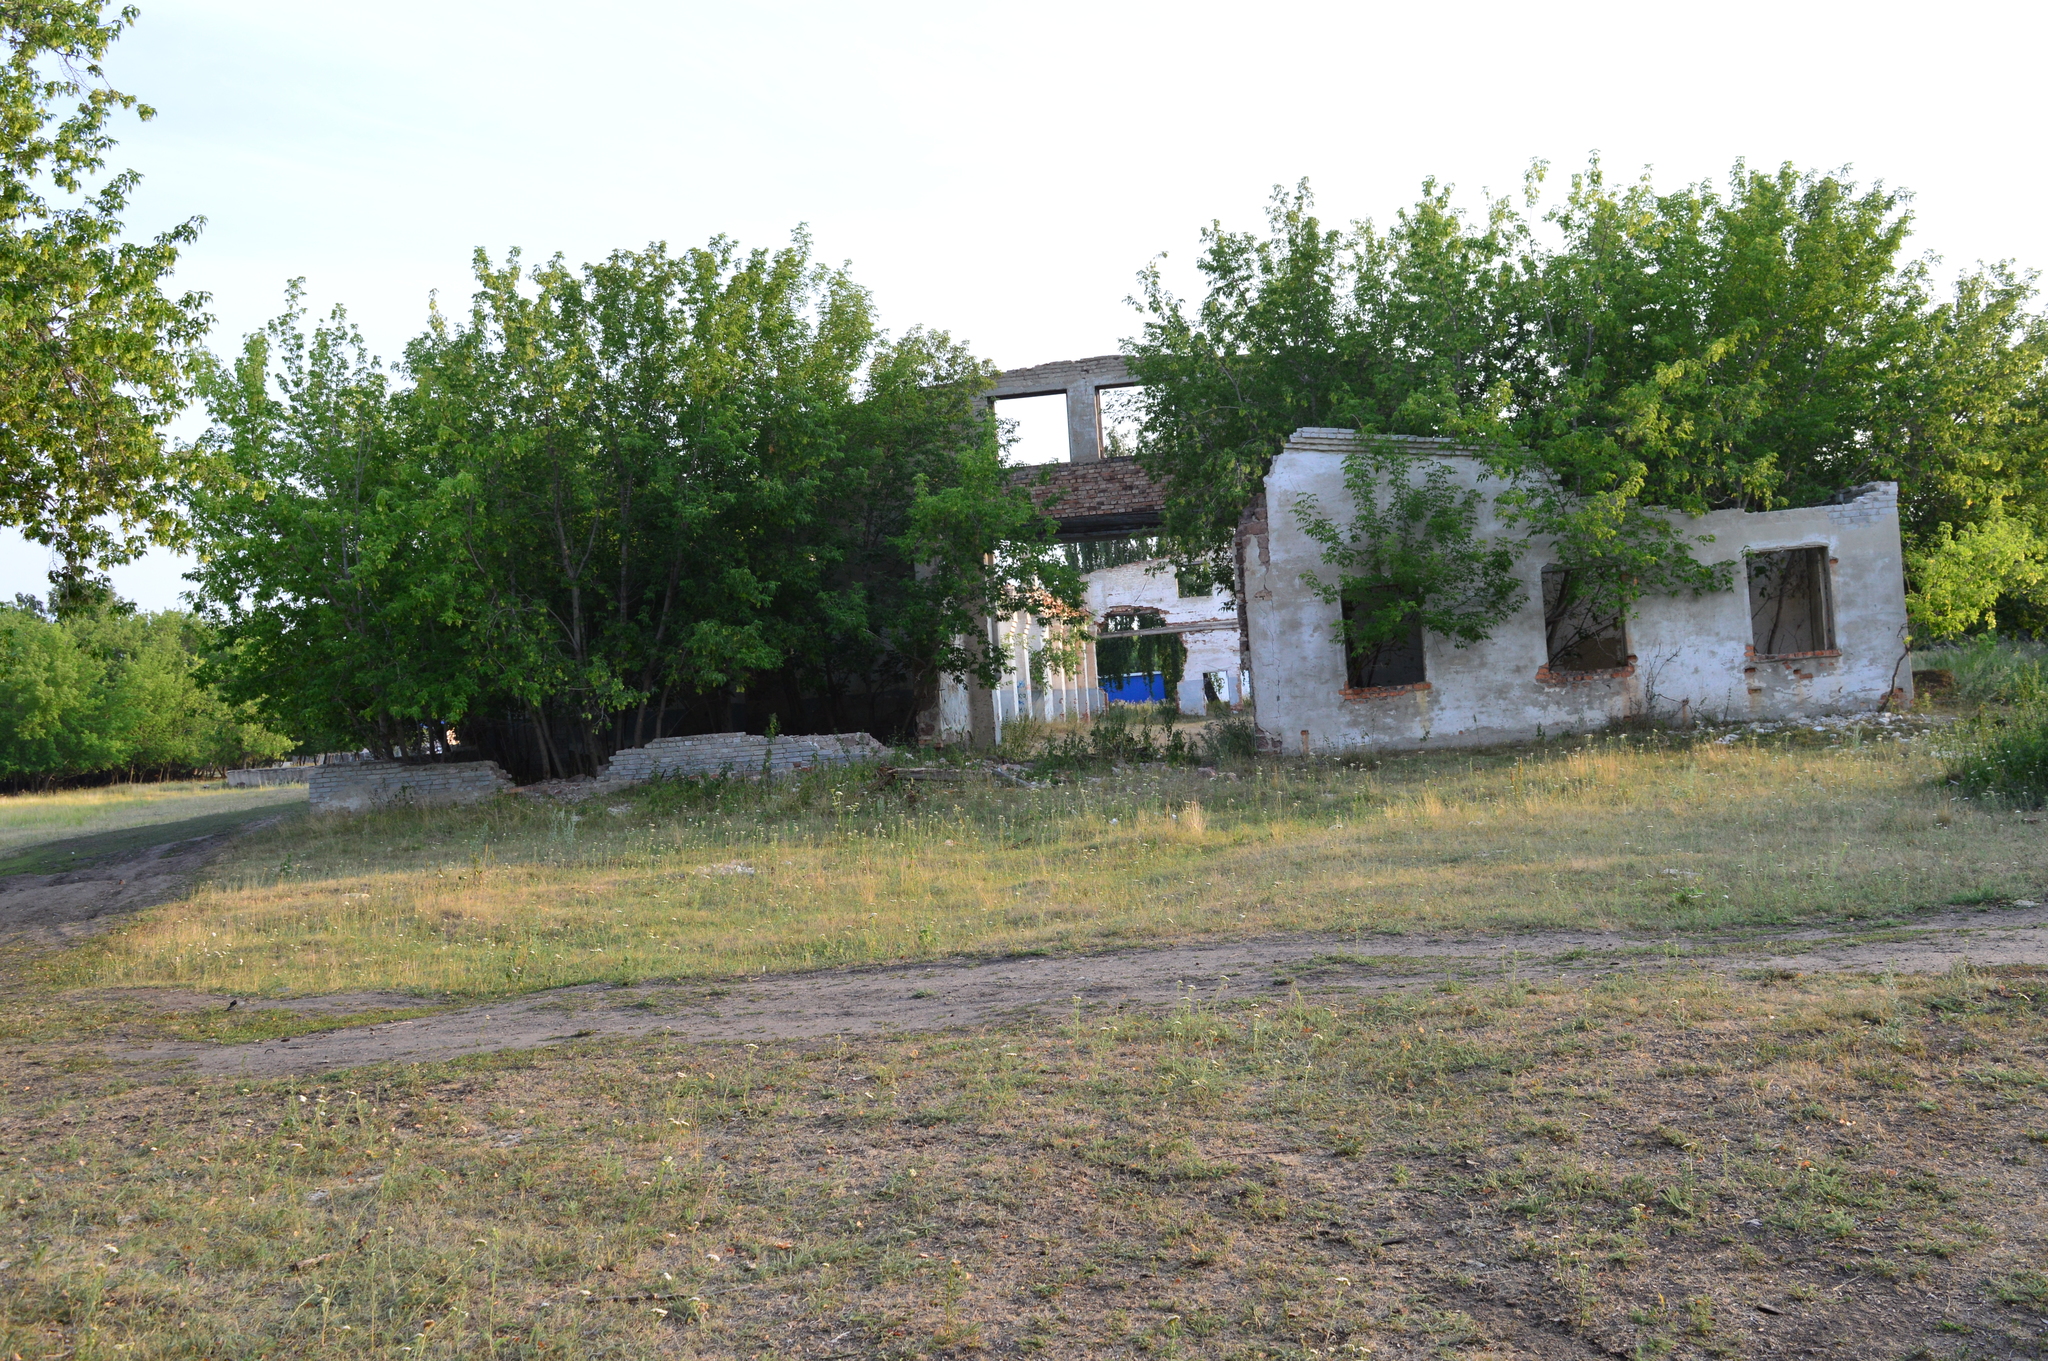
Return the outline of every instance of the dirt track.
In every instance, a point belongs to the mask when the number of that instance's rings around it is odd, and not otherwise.
[[[64,945],[103,932],[124,916],[168,900],[183,892],[202,868],[238,833],[275,822],[269,817],[235,829],[148,847],[138,852],[55,874],[19,874],[0,878],[0,944]]]
[[[1960,958],[1981,965],[2048,963],[2048,908],[2031,905],[1927,915],[1905,928],[1874,931],[1819,929],[1724,941],[1649,938],[1592,932],[1554,932],[1505,937],[1288,937],[1088,955],[953,962],[838,971],[709,984],[574,987],[422,1018],[242,1045],[166,1043],[117,1051],[112,1057],[188,1071],[265,1077],[314,1074],[376,1062],[433,1060],[596,1037],[669,1033],[692,1040],[745,1041],[936,1030],[976,1025],[1023,1013],[1060,1014],[1076,1006],[1166,1005],[1192,992],[1204,998],[1268,995],[1291,982],[1371,991],[1457,976],[1591,976],[1625,970],[1691,969],[1929,973],[1949,970]],[[285,1004],[298,1011],[319,1005],[310,1000]]]

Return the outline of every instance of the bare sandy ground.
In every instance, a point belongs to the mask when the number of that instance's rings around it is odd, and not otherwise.
[[[1722,971],[1942,973],[1964,959],[1976,966],[2048,963],[2048,907],[2029,905],[1928,914],[1903,927],[1859,931],[1853,925],[1720,940],[1666,939],[1587,931],[1498,936],[1283,937],[1082,955],[953,961],[705,983],[573,987],[427,1017],[247,1044],[160,1043],[115,1051],[110,1057],[176,1071],[268,1077],[312,1075],[376,1062],[419,1062],[600,1037],[665,1033],[693,1041],[758,1041],[965,1028],[1014,1017],[1121,1006],[1160,1007],[1185,999],[1262,997],[1292,985],[1369,990],[1429,984],[1445,977],[1588,977],[1628,970],[1700,969]],[[319,998],[277,1004],[301,1011],[346,1011]]]

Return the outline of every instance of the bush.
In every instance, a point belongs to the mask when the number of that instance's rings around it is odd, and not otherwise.
[[[1162,707],[1152,703],[1138,704],[1112,702],[1084,727],[1054,736],[1033,754],[1034,764],[1041,769],[1074,769],[1145,762],[1191,764],[1198,758],[1183,734],[1162,719]]]
[[[1210,723],[1201,736],[1202,749],[1209,765],[1239,764],[1251,761],[1258,755],[1257,732],[1250,718],[1240,715],[1235,715]]]
[[[1956,699],[1972,707],[2048,702],[2048,647],[2036,642],[1982,635],[1957,644],[1914,654],[1913,665],[1916,670],[1944,670],[1953,674]]]
[[[2020,807],[2040,807],[2048,803],[2048,699],[2036,698],[2009,708],[1985,712],[1961,727],[1958,733],[1956,749],[1949,768],[1949,778],[1971,796],[1996,796]]]

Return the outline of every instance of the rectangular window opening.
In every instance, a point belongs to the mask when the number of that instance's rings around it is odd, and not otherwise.
[[[1060,543],[1058,549],[1069,566],[1083,574],[1134,563],[1158,560],[1164,548],[1158,536],[1126,535]]]
[[[1097,390],[1098,427],[1102,458],[1132,457],[1137,453],[1144,409],[1142,392],[1136,386]]]
[[[1747,557],[1749,593],[1754,649],[1758,655],[1771,656],[1830,651],[1835,647],[1828,551],[1824,546],[1749,553]]]
[[[1425,681],[1423,632],[1419,615],[1410,609],[1399,631],[1390,638],[1361,646],[1357,632],[1369,622],[1378,622],[1396,603],[1390,593],[1377,592],[1355,599],[1347,598],[1342,603],[1347,671],[1347,689],[1365,689],[1419,684]]]
[[[1024,398],[1006,398],[994,403],[1008,465],[1015,466],[1067,463],[1070,458],[1066,396],[1061,394]]]
[[[1628,665],[1628,647],[1621,613],[1598,611],[1583,595],[1583,573],[1570,568],[1554,565],[1541,569],[1548,665],[1552,672],[1595,672],[1619,669]]]

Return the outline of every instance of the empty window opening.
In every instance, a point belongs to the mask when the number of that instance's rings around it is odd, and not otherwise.
[[[1070,462],[1068,430],[1067,400],[1063,393],[1044,396],[1002,399],[993,405],[1000,422],[1007,462],[1014,466]]]
[[[1102,456],[1106,458],[1132,456],[1138,451],[1143,411],[1143,395],[1141,389],[1133,387],[1098,389],[1097,405]]]
[[[1083,574],[1135,563],[1159,560],[1164,550],[1157,536],[1136,535],[1112,537],[1067,542],[1059,545],[1059,552],[1070,567]]]
[[[1235,709],[1242,703],[1245,691],[1241,671],[1215,670],[1203,673],[1203,688],[1205,708],[1213,715],[1220,715]]]
[[[1814,547],[1750,553],[1747,560],[1753,641],[1756,654],[1767,656],[1827,651],[1835,648],[1831,593],[1826,547]]]
[[[1413,685],[1425,682],[1423,634],[1419,613],[1386,591],[1345,599],[1342,606],[1347,667],[1347,688],[1358,689]]]
[[[1182,634],[1170,630],[1162,611],[1139,606],[1119,606],[1106,611],[1096,643],[1096,669],[1099,682],[1112,699],[1162,699],[1176,692],[1185,671],[1187,650]]]
[[[1548,665],[1553,672],[1593,672],[1618,669],[1628,665],[1627,643],[1621,612],[1600,610],[1588,599],[1584,572],[1552,564],[1541,569]]]

